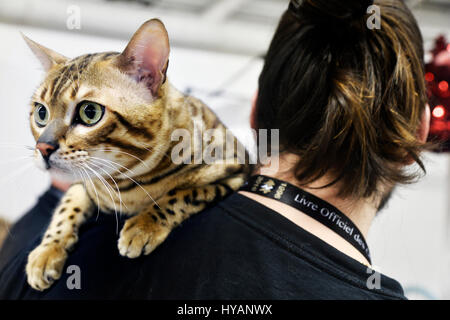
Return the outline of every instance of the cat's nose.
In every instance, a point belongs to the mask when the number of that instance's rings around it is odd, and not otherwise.
[[[37,143],[36,148],[41,152],[42,156],[46,159],[48,159],[50,156],[57,148],[56,146],[51,144],[45,143],[39,142],[41,143]]]

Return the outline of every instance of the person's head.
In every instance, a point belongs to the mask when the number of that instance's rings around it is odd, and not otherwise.
[[[293,2],[282,17],[265,58],[265,63],[259,79],[259,88],[252,116],[252,126],[256,129],[280,129],[280,152],[298,156],[292,173],[301,185],[306,185],[327,175],[332,177],[331,185],[338,186],[339,196],[360,199],[376,195],[382,185],[394,185],[398,183],[408,183],[415,180],[421,172],[404,170],[408,164],[415,162],[424,170],[420,155],[428,134],[429,113],[426,106],[427,97],[424,78],[423,41],[415,18],[402,0],[375,0],[373,4],[380,8],[380,29],[372,29],[367,26],[367,20],[372,17],[367,11],[372,1],[352,0],[306,0]]]

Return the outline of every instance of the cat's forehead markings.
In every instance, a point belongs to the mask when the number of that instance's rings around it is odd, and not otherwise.
[[[50,82],[49,87],[49,91],[51,98],[51,104],[53,104],[58,98],[73,82],[72,72],[74,71],[75,67],[75,63],[70,63],[72,64],[65,65],[61,68],[58,75],[53,78]]]
[[[44,86],[41,91],[39,95],[37,96],[39,96],[41,101],[45,101],[46,93],[48,92],[48,88],[45,86]]]
[[[49,82],[48,87],[48,91],[51,98],[50,104],[55,103],[65,92],[70,90],[70,94],[73,98],[76,94],[80,83],[80,78],[82,74],[88,67],[93,60],[96,54],[88,54],[73,59],[69,61],[60,67],[56,74]]]
[[[88,54],[72,59],[62,66],[60,68],[55,76],[49,81],[48,88],[48,92],[44,93],[51,97],[51,103],[54,102],[67,91],[70,91],[70,98],[74,99],[82,82],[81,79],[82,75],[94,62],[107,60],[118,54],[110,51],[106,53],[100,53]]]

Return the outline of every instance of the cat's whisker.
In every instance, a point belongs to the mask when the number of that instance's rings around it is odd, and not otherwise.
[[[79,173],[80,173],[78,169],[72,169],[72,171],[75,175],[79,181],[80,182],[84,183],[85,182],[83,177],[81,177]]]
[[[117,209],[115,201],[113,196],[110,190],[112,187],[108,185],[108,184],[103,177],[93,170],[90,166],[85,163],[84,166],[85,168],[94,174],[97,178],[103,185],[108,193],[110,198],[113,203],[114,208],[114,212],[116,213],[117,216]],[[87,171],[86,172],[87,174]],[[88,175],[89,177],[89,174]]]
[[[144,188],[137,182],[135,180],[124,173],[117,169],[117,167],[114,167],[114,163],[115,164],[133,173],[131,170],[113,161],[105,159],[103,159],[95,157],[91,157],[105,162],[105,165],[109,165],[110,168],[123,175],[141,188],[156,205],[160,208],[158,204]],[[115,180],[110,176],[113,181]],[[125,205],[124,203],[125,207],[128,207]]]
[[[105,170],[99,166],[96,166],[95,163],[91,162],[89,162],[90,164],[95,166],[99,168],[99,169],[103,171],[110,176],[115,185],[117,190],[116,195],[118,195],[119,201],[119,214],[123,213],[122,212],[122,205],[129,210],[129,209],[123,201],[122,199],[120,190],[117,184],[113,178],[108,174],[106,170]],[[118,232],[118,222],[117,211],[116,214],[116,232]]]
[[[86,151],[99,151],[103,152],[107,151],[120,153],[128,155],[134,158],[139,161],[143,164],[148,168],[149,168],[147,163],[146,163],[141,159],[134,155],[127,152],[121,151],[122,150],[110,149],[99,148],[97,149],[89,149]]]
[[[80,165],[75,165],[78,169],[79,170],[74,170],[78,177],[78,172],[81,180],[85,186],[87,185],[87,181],[89,181],[91,184],[96,194],[97,202],[97,213],[96,222],[98,218],[100,213],[99,203],[99,199],[97,191],[94,184],[93,184],[92,180],[86,170]]]
[[[110,190],[107,185],[109,185],[108,184],[105,179],[94,170],[86,163],[84,163],[85,167],[87,168],[97,176],[102,184],[104,185],[106,190],[110,196],[111,199],[113,204],[116,218],[117,223],[117,227],[116,231],[118,234],[118,220],[117,207],[113,196]],[[109,187],[112,189],[112,188],[110,185]]]
[[[147,147],[140,143],[136,141],[134,143],[138,144],[142,148],[150,152],[153,152],[154,150],[158,150],[158,149],[154,147],[148,146]],[[170,161],[171,157],[166,153],[168,152],[163,152],[163,155],[169,159]],[[150,148],[152,149],[147,149]]]
[[[15,148],[16,149],[20,149],[28,151],[34,151],[35,149],[35,148],[28,146],[23,145],[5,144],[0,144],[0,148],[6,149],[11,148],[11,149]]]
[[[161,209],[159,205],[151,196],[139,183],[129,176],[122,172],[120,172],[116,167],[115,170],[116,170],[126,177],[128,179],[134,183],[141,188],[154,203]],[[105,159],[100,159],[107,162],[112,162],[112,161]],[[125,168],[126,169],[130,171],[129,169]],[[111,164],[112,166],[112,163]]]
[[[85,181],[89,181],[95,193],[95,197],[97,198],[97,206],[96,204],[97,210],[97,216],[95,219],[95,221],[97,221],[99,216],[100,216],[100,201],[97,190],[93,181],[86,169],[82,166],[84,165],[78,165],[77,168],[78,166],[81,170],[80,172],[84,177],[85,175],[86,179]]]
[[[125,177],[134,183],[143,190],[150,199],[157,205],[159,209],[161,209],[159,205],[154,199],[147,191],[144,187],[135,180],[129,176],[124,173],[122,173]]]
[[[92,159],[87,161],[89,162],[89,163],[97,167],[108,175],[115,185],[117,190],[120,203],[120,207],[119,211],[122,212],[122,204],[124,205],[126,209],[129,209],[123,201],[121,195],[120,189],[118,186],[118,185],[112,176],[105,170],[100,166],[103,165],[99,162],[94,162],[92,162],[96,160]],[[117,169],[113,167],[112,169],[114,170],[118,170]],[[96,165],[95,163],[96,163],[98,164]]]
[[[78,179],[80,179],[79,181],[83,183],[84,185],[85,183],[86,182],[84,178],[81,174],[81,171],[79,169],[75,169],[73,170],[72,170],[75,174]]]
[[[15,143],[9,142],[0,142],[0,145],[12,145],[16,146],[27,147],[31,148],[32,146],[24,144]]]
[[[107,159],[105,159],[97,157],[89,156],[90,159],[95,159],[101,161],[103,161],[107,163],[111,163],[116,165],[126,170],[132,174],[134,175],[136,173],[130,169],[114,161]],[[121,174],[123,173],[119,170],[117,170],[119,174]]]
[[[93,188],[96,195],[97,203],[97,213],[96,222],[100,214],[100,205],[99,196],[96,188],[94,183],[93,183],[92,179],[85,168],[84,169],[83,165],[79,165],[80,168],[84,173],[86,177],[86,178],[90,183]]]
[[[118,163],[115,162],[110,160],[98,158],[96,157],[91,157],[90,161],[94,161],[97,158],[96,163],[101,165],[105,165],[122,175],[123,175],[129,179],[130,179],[130,177],[126,175],[118,169],[117,168],[115,165],[119,166],[127,170],[133,174],[134,174],[134,172]],[[120,191],[116,183],[116,186],[120,195]],[[112,176],[108,174],[113,181],[115,182]],[[129,209],[125,204],[124,202],[124,206],[128,209]]]
[[[110,191],[114,192],[117,197],[118,197],[117,191],[113,188],[109,182],[100,174],[94,170],[89,166],[87,162],[84,162],[85,167],[89,169],[94,173],[98,180],[100,180],[105,187],[108,192]],[[115,205],[115,201],[113,196],[112,198],[111,198]],[[93,163],[89,162],[89,164],[94,165]],[[98,167],[97,165],[96,167]],[[111,193],[110,194],[111,196]]]

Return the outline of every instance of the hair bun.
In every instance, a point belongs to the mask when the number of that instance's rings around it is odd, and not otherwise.
[[[368,7],[374,4],[374,0],[291,0],[289,7],[296,13],[302,13],[301,16],[308,15],[309,17],[326,18],[332,18],[340,20],[356,20],[363,17],[367,12]]]

